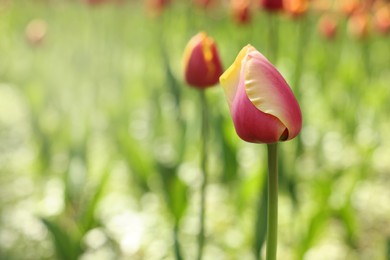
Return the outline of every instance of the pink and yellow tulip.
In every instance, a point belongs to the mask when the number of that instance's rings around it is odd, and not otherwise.
[[[273,143],[292,139],[300,132],[302,125],[302,117],[300,108],[296,99],[292,91],[282,76],[274,66],[259,52],[252,45],[246,45],[240,52],[234,62],[220,78],[220,82],[224,89],[236,131],[240,138],[248,142],[259,143]]]
[[[188,84],[196,88],[205,88],[210,87],[218,83],[219,78],[223,71],[216,44],[212,38],[207,36],[207,33],[201,32],[196,35],[190,40],[185,49],[184,53],[184,57],[185,79]]]

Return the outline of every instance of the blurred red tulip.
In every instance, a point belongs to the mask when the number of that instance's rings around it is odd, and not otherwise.
[[[386,5],[384,5],[379,7],[375,12],[374,17],[374,24],[377,31],[383,34],[388,34],[390,30],[390,4]]]
[[[302,125],[302,118],[301,111],[295,96],[283,77],[278,71],[263,55],[249,44],[242,49],[233,63],[220,78],[220,82],[224,90],[228,103],[236,132],[240,138],[247,142],[260,143],[273,143],[292,139],[300,132]]]
[[[219,78],[223,71],[216,45],[213,39],[209,37],[203,32],[196,35],[190,40],[185,49],[184,53],[184,57],[185,79],[188,84],[193,87],[202,89],[205,88],[210,87],[218,83]]]
[[[330,15],[324,14],[320,19],[318,25],[318,29],[320,34],[327,39],[332,39],[336,36],[337,30],[337,22],[336,18]]]
[[[283,10],[283,0],[260,0],[260,6],[264,9],[271,12],[279,11]]]
[[[170,4],[171,0],[148,0],[146,1],[147,9],[148,11],[151,16],[156,16],[160,15],[169,4]]]
[[[297,17],[302,15],[307,11],[309,3],[308,4],[308,0],[285,0],[284,5],[285,10],[286,12],[294,17]]]
[[[30,21],[27,26],[25,32],[26,38],[28,42],[34,46],[36,46],[41,45],[46,35],[47,31],[47,24],[44,20],[40,19],[35,19],[31,21]]]
[[[247,24],[251,21],[250,4],[249,0],[232,0],[231,5],[232,9],[233,19],[239,24]]]
[[[369,16],[367,13],[363,12],[356,12],[349,18],[348,23],[348,30],[351,35],[359,39],[363,39],[367,37],[369,33]]]

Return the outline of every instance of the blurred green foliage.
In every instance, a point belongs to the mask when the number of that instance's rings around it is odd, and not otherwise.
[[[186,86],[182,78],[181,55],[187,40],[200,30],[204,30],[216,40],[225,67],[229,66],[244,44],[250,43],[266,55],[270,55],[266,14],[257,10],[252,23],[246,26],[237,25],[231,19],[227,7],[204,10],[192,7],[183,2],[174,4],[157,17],[150,17],[141,3],[110,4],[92,7],[81,3],[53,1],[47,3],[26,1],[3,1],[0,7],[0,259],[170,259],[193,259],[195,254],[201,171],[199,167],[200,121],[201,110],[197,91]],[[304,126],[299,138],[281,145],[281,180],[279,238],[279,259],[388,259],[390,228],[390,164],[388,158],[390,151],[389,133],[390,129],[390,73],[389,38],[373,33],[367,39],[357,40],[348,34],[345,18],[341,16],[337,38],[329,41],[319,36],[316,26],[320,14],[312,12],[299,21],[285,16],[278,16],[279,40],[276,66],[289,82],[298,98],[303,112]],[[217,86],[206,91],[210,105],[209,184],[207,188],[206,237],[205,259],[257,259],[265,239],[264,218],[266,155],[263,146],[243,143],[235,134],[222,90]],[[26,27],[31,20],[40,18],[48,27],[42,43],[32,44],[26,38]]]

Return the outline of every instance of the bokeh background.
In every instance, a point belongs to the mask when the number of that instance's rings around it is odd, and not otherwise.
[[[249,43],[268,56],[289,83],[300,103],[304,121],[300,137],[280,145],[279,239],[278,259],[390,259],[390,37],[390,1],[292,1],[286,10],[271,13],[259,6],[260,1],[192,1],[188,0],[156,1],[130,1],[0,0],[0,259],[148,259],[194,259],[196,255],[201,178],[200,165],[200,107],[199,90],[188,87],[183,78],[182,54],[188,39],[203,30],[216,41],[225,69],[231,64],[241,48]],[[208,144],[209,182],[207,187],[205,259],[260,259],[264,251],[264,182],[267,170],[265,146],[241,142],[235,133],[222,89],[216,86],[205,91],[209,103],[210,137]]]

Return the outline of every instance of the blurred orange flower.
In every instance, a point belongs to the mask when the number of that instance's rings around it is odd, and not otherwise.
[[[375,29],[379,32],[383,34],[385,34],[389,33],[390,29],[390,4],[381,6],[379,8],[378,7],[374,14],[374,23]]]
[[[348,30],[351,35],[359,39],[363,39],[367,37],[368,36],[370,27],[369,26],[370,18],[368,14],[369,13],[361,12],[354,12],[348,21]]]
[[[303,15],[307,10],[309,5],[308,0],[285,0],[284,3],[284,5],[286,12],[294,17],[297,17]]]
[[[350,16],[358,10],[361,9],[361,6],[358,0],[344,0],[342,3],[341,10],[345,15]]]

